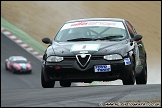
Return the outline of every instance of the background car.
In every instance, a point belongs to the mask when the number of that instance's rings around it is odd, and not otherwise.
[[[47,48],[44,54],[43,59],[43,63],[41,75],[41,79],[42,87],[47,88],[54,87],[55,81],[60,81],[60,85],[64,87],[70,87],[72,82],[81,82],[90,83],[93,81],[111,81],[121,79],[124,85],[128,85],[139,84],[147,84],[147,68],[146,53],[142,39],[142,35],[138,34],[135,29],[127,20],[119,18],[89,18],[87,19],[80,19],[68,21],[64,24],[55,36],[54,40],[50,40],[49,38],[43,38],[42,41],[46,44],[51,44]]]
[[[13,56],[9,57],[7,60],[6,58],[5,65],[6,70],[8,70],[14,73],[31,73],[32,71],[32,67],[30,61],[28,61],[25,57],[21,56]]]

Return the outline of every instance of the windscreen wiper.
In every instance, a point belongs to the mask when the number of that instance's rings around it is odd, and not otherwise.
[[[74,39],[70,39],[66,41],[90,41],[94,39],[90,38],[76,38]]]
[[[96,38],[95,40],[107,40],[117,38],[122,38],[124,36],[120,35],[116,35],[112,36],[108,36],[100,38]]]

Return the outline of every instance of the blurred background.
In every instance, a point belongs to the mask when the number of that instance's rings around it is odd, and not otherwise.
[[[102,17],[106,17],[123,18],[129,21],[135,28],[138,34],[141,34],[143,37],[143,41],[147,52],[148,72],[148,84],[161,84],[161,2],[159,1],[1,1],[1,16],[31,36],[43,45],[44,45],[41,40],[44,36],[53,39],[55,35],[61,26],[68,20],[83,18]]]

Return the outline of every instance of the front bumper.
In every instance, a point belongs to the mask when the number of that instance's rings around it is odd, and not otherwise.
[[[15,72],[20,73],[29,73],[33,70],[28,69],[24,69],[16,70],[15,68]]]
[[[65,60],[61,62],[57,63],[50,63],[46,62],[43,67],[44,67],[44,74],[48,75],[50,78],[51,79],[57,81],[64,80],[68,80],[76,82],[83,81],[110,81],[119,79],[123,79],[121,78],[124,77],[122,73],[128,69],[132,68],[131,67],[130,65],[125,65],[124,60],[109,61],[102,59],[98,60],[90,60],[86,66],[84,67],[83,67],[79,64],[77,60]],[[111,67],[111,71],[109,72],[95,72],[93,67],[97,65],[110,65]],[[61,69],[57,69],[54,67],[59,66],[60,68]]]

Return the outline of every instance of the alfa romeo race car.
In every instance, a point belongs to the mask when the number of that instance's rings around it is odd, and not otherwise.
[[[45,44],[49,44],[43,56],[43,60],[41,72],[41,83],[43,88],[53,88],[55,84],[55,81],[59,81],[62,87],[70,87],[72,82],[79,82],[90,83],[93,81],[111,81],[119,79],[123,81],[123,85],[145,84],[147,83],[147,63],[146,59],[147,55],[142,40],[142,35],[138,34],[135,29],[127,20],[118,18],[89,18],[85,19],[79,19],[67,21],[60,29],[56,35],[52,40],[47,37],[42,39]]]
[[[10,71],[14,73],[31,73],[32,71],[32,67],[30,63],[25,57],[21,56],[10,56],[7,60],[6,58],[5,65],[5,69]]]

